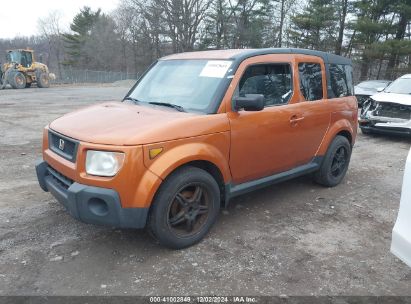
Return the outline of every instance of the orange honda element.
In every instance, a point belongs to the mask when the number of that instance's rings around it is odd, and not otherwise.
[[[311,172],[317,182],[328,187],[337,186],[346,174],[357,131],[357,104],[353,90],[351,60],[323,52],[300,49],[239,49],[183,53],[165,57],[155,62],[138,81],[122,101],[99,104],[70,113],[52,122],[43,130],[43,159],[35,165],[41,189],[50,192],[77,219],[87,223],[108,225],[123,228],[147,228],[160,243],[171,248],[183,248],[199,242],[207,233],[216,220],[220,207],[226,207],[232,197]]]

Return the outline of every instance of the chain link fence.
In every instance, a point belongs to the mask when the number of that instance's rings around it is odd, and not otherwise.
[[[54,71],[56,78],[53,82],[60,84],[66,84],[89,83],[112,83],[118,81],[130,79],[136,80],[140,74],[136,73],[116,72],[108,71],[97,71],[89,70],[67,69],[62,69],[59,74],[59,71]]]

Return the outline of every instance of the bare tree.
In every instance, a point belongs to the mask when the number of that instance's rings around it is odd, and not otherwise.
[[[152,0],[155,5],[163,10],[162,16],[168,27],[167,35],[171,38],[174,52],[180,52],[193,50],[199,31],[199,27],[206,15],[207,11],[213,0]]]
[[[47,65],[50,66],[50,57],[54,54],[56,61],[58,72],[60,79],[62,75],[61,67],[61,63],[63,58],[64,51],[64,47],[62,38],[62,34],[61,17],[62,15],[60,11],[52,11],[49,15],[44,18],[38,18],[38,28],[41,35],[48,41],[49,55],[47,59]]]
[[[345,31],[346,20],[347,16],[349,3],[348,0],[339,0],[339,4],[341,4],[337,6],[337,8],[339,27],[337,41],[336,43],[335,54],[340,55],[341,55],[342,48]]]

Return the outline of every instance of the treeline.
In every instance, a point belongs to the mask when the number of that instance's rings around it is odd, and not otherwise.
[[[157,58],[171,53],[207,49],[281,47],[295,47],[321,50],[338,54],[352,58],[355,63],[356,79],[392,79],[411,70],[411,0],[307,0],[302,2],[297,0],[120,0],[120,4],[114,12],[107,14],[84,7],[74,18],[70,26],[70,31],[62,31],[58,12],[51,13],[47,18],[39,20],[40,35],[35,37],[0,40],[0,51],[4,52],[6,48],[29,47],[35,49],[43,61],[58,73],[62,68],[70,68],[130,72],[141,72]]]

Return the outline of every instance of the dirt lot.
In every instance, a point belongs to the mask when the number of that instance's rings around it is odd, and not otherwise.
[[[404,163],[411,143],[408,139],[360,135],[354,150],[350,169],[343,183],[336,188],[328,189],[314,184],[308,176],[267,188],[235,199],[228,210],[222,211],[218,223],[202,243],[182,251],[167,250],[154,243],[144,231],[120,230],[83,224],[71,218],[49,193],[43,192],[37,184],[34,169],[34,161],[41,156],[41,139],[43,126],[60,115],[92,103],[122,98],[128,87],[95,87],[57,87],[48,89],[0,90],[0,294],[5,295],[114,295],[196,295],[200,294],[234,295],[411,295],[411,269],[390,254],[391,231],[398,211]]]

